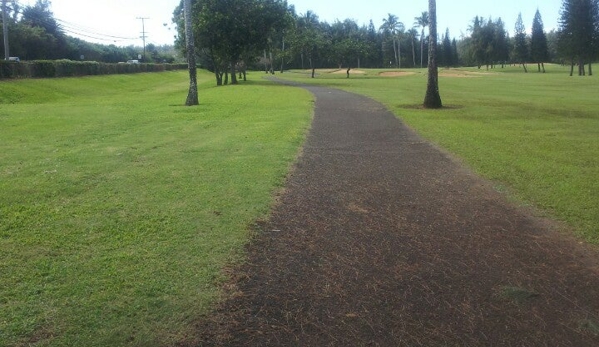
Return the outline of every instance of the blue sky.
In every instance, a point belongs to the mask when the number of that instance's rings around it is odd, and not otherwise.
[[[72,33],[77,32],[87,35],[84,39],[105,44],[128,45],[141,45],[142,22],[136,17],[146,17],[145,26],[148,43],[161,44],[169,44],[173,42],[174,30],[171,23],[172,13],[180,0],[51,0],[54,15]],[[441,35],[449,27],[451,37],[459,38],[462,34],[468,35],[467,28],[476,14],[485,18],[502,18],[510,35],[513,35],[514,26],[518,13],[522,13],[524,24],[530,29],[535,11],[540,8],[546,31],[556,28],[562,0],[437,0],[438,14],[438,29]],[[332,23],[337,19],[342,20],[348,18],[355,19],[360,24],[367,24],[371,18],[378,28],[383,20],[390,13],[397,15],[407,28],[412,27],[415,17],[428,8],[428,0],[393,1],[389,0],[288,0],[289,4],[294,4],[298,13],[304,13],[309,10],[314,11],[321,19]],[[33,4],[36,0],[18,0],[23,4]]]
[[[438,30],[442,35],[448,27],[452,37],[459,38],[461,34],[468,35],[467,29],[473,18],[478,15],[486,19],[490,17],[494,19],[501,17],[506,24],[506,30],[512,35],[518,13],[522,13],[524,24],[530,29],[537,7],[540,11],[547,31],[556,28],[562,1],[558,0],[468,0],[437,0]],[[295,5],[297,13],[304,13],[308,10],[314,11],[321,19],[332,22],[336,19],[352,18],[363,24],[367,24],[371,18],[377,27],[382,23],[382,19],[389,13],[396,14],[408,29],[413,25],[414,17],[418,16],[424,11],[428,10],[428,0],[422,0],[396,1],[386,0],[292,0],[288,1]]]

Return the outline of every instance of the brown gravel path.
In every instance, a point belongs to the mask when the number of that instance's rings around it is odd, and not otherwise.
[[[262,231],[248,248],[249,263],[234,271],[235,279],[231,285],[232,296],[208,319],[198,324],[198,336],[182,345],[219,346],[599,346],[599,258],[596,251],[552,230],[552,225],[509,203],[486,182],[476,177],[449,156],[417,136],[377,102],[347,92],[317,87],[306,87],[316,95],[315,119],[303,152],[269,221],[260,224]]]

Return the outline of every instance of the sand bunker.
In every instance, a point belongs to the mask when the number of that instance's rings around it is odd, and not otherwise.
[[[350,72],[350,74],[365,74],[366,72],[362,70],[356,69],[351,69]],[[345,68],[343,69],[338,70],[331,72],[334,74],[346,74],[347,72],[347,68]]]
[[[413,75],[416,73],[414,72],[395,71],[389,71],[385,72],[381,72],[379,75],[379,76],[386,77],[399,77]]]
[[[497,73],[489,72],[485,72],[465,71],[453,69],[448,69],[450,70],[442,70],[439,72],[439,76],[443,77],[464,78],[476,78],[486,76],[494,75]]]

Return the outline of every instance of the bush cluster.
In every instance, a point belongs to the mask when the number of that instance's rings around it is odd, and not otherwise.
[[[0,79],[13,78],[44,78],[67,77],[94,75],[119,74],[125,74],[145,72],[158,72],[185,69],[187,69],[187,64],[128,64],[124,63],[114,64],[89,61],[53,60],[38,60],[23,62],[0,61]]]

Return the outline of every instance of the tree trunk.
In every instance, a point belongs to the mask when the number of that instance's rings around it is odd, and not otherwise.
[[[424,54],[423,56],[424,48],[424,27],[422,28],[421,37],[421,58],[420,67],[423,68],[423,62]]]
[[[430,21],[429,32],[429,45],[428,74],[427,89],[423,105],[426,108],[437,109],[442,107],[442,102],[439,91],[438,79],[437,54],[437,29],[436,6],[436,0],[429,0],[429,17]]]
[[[412,42],[411,40],[412,46],[413,63],[413,67],[416,67],[416,60],[415,49],[414,36],[412,36]]]
[[[268,74],[268,70],[267,53],[265,49],[264,52],[264,60],[265,74]]]
[[[184,0],[184,11],[186,44],[188,65],[189,72],[190,84],[188,93],[185,105],[188,106],[199,105],[199,100],[197,86],[197,70],[195,58],[195,48],[192,27],[191,4],[191,0]]]
[[[526,64],[526,63],[523,62],[522,65],[523,68],[525,73],[529,72],[528,71]]]
[[[284,73],[284,60],[285,44],[285,40],[283,37],[282,42],[282,53],[284,54],[281,54],[281,68],[280,72],[281,74]]]
[[[222,76],[223,77],[222,73],[215,71],[215,75],[216,81],[217,86],[222,86],[223,82]]]
[[[397,48],[395,43],[395,39],[393,36],[392,41],[394,53],[395,63],[395,67],[397,67],[399,66],[398,59]]]
[[[8,29],[7,0],[2,0],[2,12],[3,34],[4,50],[5,60],[9,60],[10,56],[9,43]]]
[[[238,84],[238,80],[237,80],[235,64],[234,62],[231,62],[230,69],[231,67],[231,83],[232,85],[236,85]]]
[[[398,68],[401,69],[401,43],[399,39],[397,43],[398,53]]]
[[[538,71],[540,74],[541,70],[541,63],[537,63],[538,65]]]
[[[229,83],[229,76],[228,72],[225,71],[224,74],[225,78],[224,83],[224,85],[228,85]]]
[[[273,55],[272,51],[269,52],[270,62],[270,72],[273,76],[275,74],[274,71],[274,64]]]
[[[588,75],[591,76],[593,75],[592,70],[592,63],[589,63],[589,69],[588,67],[589,73]]]
[[[347,72],[346,70],[347,78],[350,78],[350,73],[351,67],[348,67]]]
[[[545,67],[543,62],[542,64],[541,62],[542,72],[542,73],[546,73]]]
[[[571,62],[570,77],[574,76],[573,75],[574,69],[574,57],[573,59],[572,57]]]

